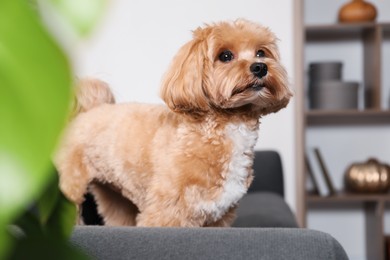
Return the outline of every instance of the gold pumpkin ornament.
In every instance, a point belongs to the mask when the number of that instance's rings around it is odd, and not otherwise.
[[[364,163],[355,163],[348,167],[345,176],[345,184],[347,189],[354,192],[369,193],[378,193],[387,192],[390,187],[390,166],[388,165],[379,163],[376,159],[370,159]]]
[[[366,1],[362,0],[352,0],[346,4],[341,7],[338,17],[339,17],[339,21],[344,23],[365,22],[371,22],[375,20],[377,15],[377,11],[375,6],[372,4]]]

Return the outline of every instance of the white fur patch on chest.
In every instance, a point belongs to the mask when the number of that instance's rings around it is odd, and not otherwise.
[[[246,125],[242,123],[238,124],[228,124],[225,130],[226,137],[230,139],[233,145],[232,146],[231,157],[230,161],[226,166],[223,175],[226,176],[222,188],[222,192],[215,201],[200,201],[198,210],[202,211],[202,213],[207,215],[212,221],[216,221],[222,217],[233,206],[240,200],[247,191],[247,180],[249,173],[248,169],[252,166],[253,162],[252,156],[255,145],[257,141],[258,135],[257,129],[251,129]]]

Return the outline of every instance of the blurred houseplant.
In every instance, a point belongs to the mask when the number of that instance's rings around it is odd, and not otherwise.
[[[75,209],[58,191],[57,176],[51,164],[51,158],[62,129],[65,125],[70,105],[72,80],[73,76],[68,58],[46,30],[40,18],[38,5],[51,5],[50,10],[57,13],[56,15],[65,21],[81,36],[86,36],[90,31],[103,10],[105,0],[43,0],[38,2],[26,0],[0,0],[0,165],[0,259],[13,258],[43,259],[51,257],[50,253],[57,254],[55,258],[74,259],[81,257],[79,253],[71,249],[67,243],[73,224]]]

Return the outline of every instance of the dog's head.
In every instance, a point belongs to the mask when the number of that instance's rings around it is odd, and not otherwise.
[[[166,103],[173,111],[201,115],[214,110],[222,111],[240,111],[255,112],[259,115],[263,115],[277,111],[287,105],[292,94],[289,89],[286,72],[281,64],[275,36],[269,29],[243,19],[232,22],[223,22],[196,29],[193,34],[193,40],[183,46],[173,60],[163,80],[161,91],[161,96]]]

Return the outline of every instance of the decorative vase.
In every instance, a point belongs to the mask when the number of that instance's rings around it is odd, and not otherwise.
[[[344,23],[365,22],[375,21],[377,15],[377,11],[374,5],[364,0],[353,0],[348,3],[342,6],[339,12],[339,21]]]
[[[347,189],[354,192],[379,193],[388,191],[390,187],[390,169],[389,165],[380,163],[375,159],[370,159],[364,163],[355,163],[350,166],[346,171],[344,180]]]

